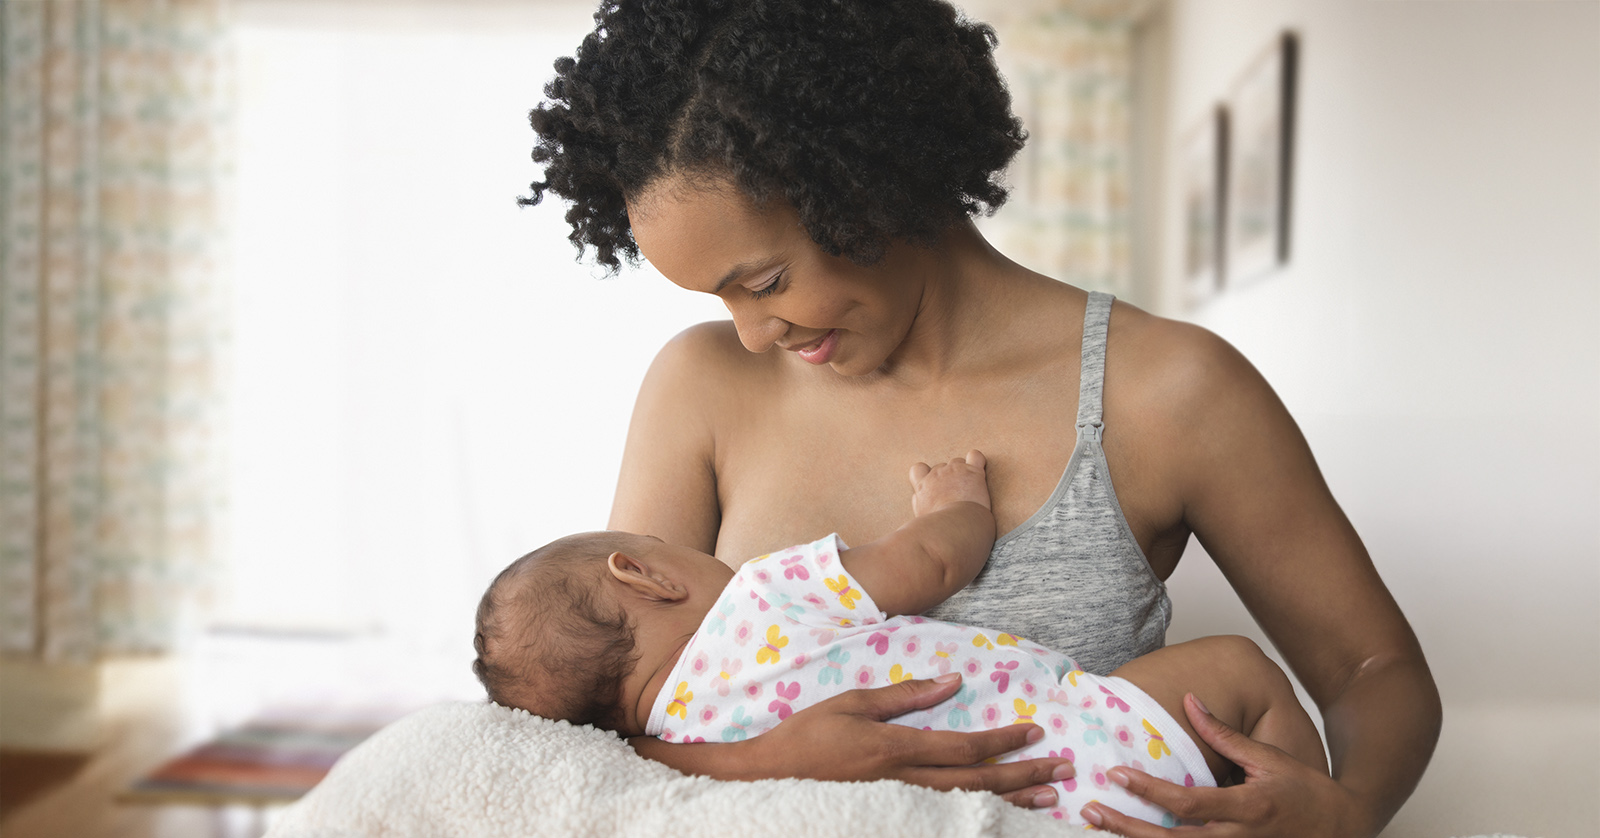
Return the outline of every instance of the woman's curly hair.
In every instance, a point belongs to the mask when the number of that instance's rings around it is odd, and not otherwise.
[[[709,184],[730,181],[759,204],[778,197],[792,204],[809,234],[825,252],[870,265],[893,239],[929,243],[954,222],[999,207],[1007,198],[1000,174],[1026,140],[991,54],[997,40],[991,27],[967,21],[944,0],[605,0],[595,14],[596,26],[572,57],[559,58],[544,101],[529,116],[539,139],[532,155],[545,172],[519,204],[536,205],[548,191],[573,202],[566,215],[580,258],[587,245],[611,271],[639,258],[625,204],[663,175],[684,175]]]

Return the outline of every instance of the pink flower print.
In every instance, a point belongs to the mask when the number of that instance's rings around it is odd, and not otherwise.
[[[702,736],[696,736],[694,737],[685,738],[682,742],[685,743],[703,743],[707,740]]]
[[[821,551],[817,557],[817,563],[819,567],[826,567],[832,562],[835,557],[833,551]]]
[[[763,689],[761,682],[752,680],[745,683],[741,689],[746,698],[751,699],[757,699],[762,695]]]
[[[801,653],[792,657],[790,665],[792,669],[798,669],[802,668],[808,663],[809,659],[805,653]]]
[[[771,575],[763,568],[758,568],[753,575],[755,580],[763,585],[771,584]]]
[[[669,742],[674,741],[676,735],[671,729],[664,729],[659,738]]]
[[[1081,699],[1080,706],[1086,710],[1091,710],[1096,708],[1096,701],[1092,695],[1086,695]]]
[[[693,674],[697,676],[703,675],[708,671],[710,666],[708,657],[703,651],[694,657],[691,661],[690,667]]]
[[[798,682],[788,683],[780,681],[775,684],[775,691],[779,697],[770,702],[767,708],[769,712],[774,712],[778,715],[780,722],[787,719],[794,712],[790,703],[798,698],[800,691],[800,686]]]
[[[706,704],[699,713],[700,724],[708,724],[715,720],[717,713],[717,707],[714,705]]]
[[[974,658],[969,658],[963,665],[963,670],[967,676],[974,677],[981,675],[982,671],[982,662]]]
[[[1009,685],[1011,672],[1017,669],[1020,661],[995,662],[995,671],[991,673],[990,680],[997,683],[999,693],[1005,693]]]
[[[998,704],[991,703],[984,706],[981,712],[981,717],[985,727],[991,729],[998,727],[1001,721],[1001,710]]]
[[[857,688],[864,688],[872,686],[874,682],[874,673],[872,668],[868,666],[862,666],[858,670],[855,676],[855,684]]]
[[[898,627],[895,629],[885,629],[870,633],[867,637],[867,646],[872,646],[872,651],[878,652],[878,654],[890,654],[890,635],[894,632],[898,632]]]
[[[1054,713],[1047,716],[1047,725],[1050,731],[1056,735],[1061,735],[1066,733],[1070,726],[1069,722],[1065,717],[1058,713]]]
[[[748,595],[757,602],[758,610],[765,611],[770,607],[766,600],[760,597],[755,590],[751,590]]]
[[[1059,751],[1050,751],[1049,756],[1053,758],[1064,758],[1070,761],[1075,761],[1076,757],[1074,751],[1070,748],[1064,748]],[[1065,791],[1072,792],[1077,789],[1077,778],[1073,777],[1065,780],[1059,781]]]
[[[804,601],[811,605],[818,610],[823,610],[827,607],[824,599],[818,595],[813,593],[808,593],[803,596]]]
[[[1107,789],[1111,787],[1111,782],[1108,776],[1106,767],[1098,764],[1093,764],[1089,777],[1095,786],[1100,789]]]
[[[949,672],[952,665],[952,655],[960,648],[954,643],[943,643],[935,642],[935,654],[928,659],[928,663],[934,665],[941,675]]]
[[[1029,698],[1035,698],[1037,691],[1037,689],[1031,681],[1021,681],[1021,687],[1025,695]]]
[[[734,640],[737,645],[743,646],[750,640],[753,635],[753,626],[751,622],[747,620],[739,623],[734,632]]]
[[[726,697],[730,691],[732,678],[742,669],[742,661],[738,659],[723,658],[720,671],[714,683],[714,687],[720,696]]]
[[[795,555],[787,559],[785,559],[780,563],[785,566],[783,575],[785,579],[791,579],[809,580],[809,572],[805,567],[797,565],[805,558],[801,555]]]
[[[1106,695],[1105,704],[1108,709],[1112,709],[1119,710],[1123,712],[1129,712],[1131,709],[1127,702],[1118,697],[1103,686],[1099,686],[1100,691]]]
[[[1119,745],[1132,748],[1136,743],[1134,733],[1125,725],[1117,725],[1112,732],[1112,737]]]
[[[906,618],[911,623],[919,625],[928,621],[925,618],[917,615],[912,615]]]
[[[920,638],[913,635],[909,637],[903,642],[902,647],[903,653],[908,657],[915,657],[921,650]]]

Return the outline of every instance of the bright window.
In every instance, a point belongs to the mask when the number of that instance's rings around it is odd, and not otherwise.
[[[513,201],[537,175],[526,112],[540,100],[555,57],[570,55],[592,24],[593,3],[308,3],[248,1],[240,5],[240,132],[232,402],[231,581],[219,619],[234,628],[354,632],[415,655],[447,660],[453,691],[475,693],[469,670],[472,612],[485,584],[509,561],[560,534],[604,527],[636,387],[659,345],[690,323],[727,316],[717,300],[678,289],[648,268],[603,280],[589,264],[575,264],[560,201],[522,210]]]

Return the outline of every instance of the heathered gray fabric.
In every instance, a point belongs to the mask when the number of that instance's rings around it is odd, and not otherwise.
[[[1032,517],[997,541],[986,566],[973,583],[927,613],[929,617],[1005,631],[1070,655],[1086,671],[1104,675],[1133,658],[1162,647],[1171,615],[1171,603],[1163,583],[1156,577],[1130,530],[1114,492],[1102,445],[1102,394],[1107,331],[1112,295],[1091,292],[1085,316],[1076,448],[1052,496]]]

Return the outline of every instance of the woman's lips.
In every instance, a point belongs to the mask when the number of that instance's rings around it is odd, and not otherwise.
[[[793,349],[801,359],[810,364],[819,365],[827,363],[832,357],[837,347],[838,341],[838,331],[834,329],[825,334],[820,340],[806,346]]]

